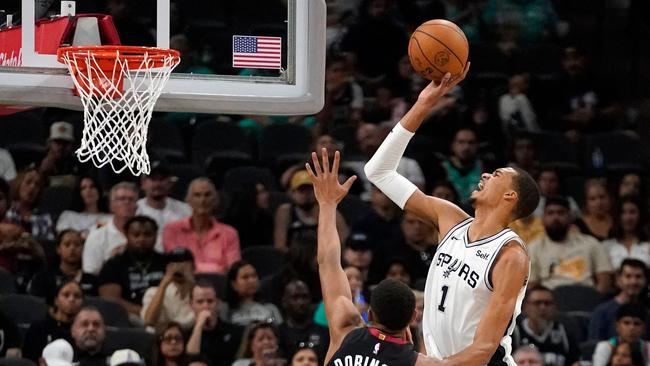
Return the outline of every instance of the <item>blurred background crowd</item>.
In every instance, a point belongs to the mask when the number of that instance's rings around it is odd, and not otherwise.
[[[304,165],[310,151],[324,147],[342,152],[342,176],[360,176],[340,206],[337,224],[344,245],[342,258],[356,305],[365,315],[374,284],[385,278],[396,278],[414,288],[421,311],[424,281],[439,240],[438,232],[411,214],[403,212],[366,180],[362,167],[417,97],[426,81],[412,71],[406,52],[410,33],[424,20],[443,17],[460,25],[469,40],[472,66],[468,78],[440,101],[411,142],[397,170],[428,194],[454,202],[471,214],[470,196],[482,173],[505,165],[522,167],[537,179],[543,198],[534,214],[511,225],[528,244],[531,261],[529,291],[513,339],[520,365],[650,365],[647,267],[650,263],[648,174],[650,130],[650,2],[639,0],[328,0],[325,104],[322,112],[308,116],[211,115],[190,113],[155,113],[147,142],[153,166],[150,175],[135,177],[80,163],[74,155],[83,127],[82,113],[54,108],[40,108],[0,117],[0,354],[3,364],[38,362],[48,343],[59,355],[71,345],[80,366],[142,364],[161,366],[247,366],[314,365],[321,362],[329,342],[316,263],[317,206]],[[172,47],[183,52],[179,72],[260,75],[259,70],[232,70],[228,40],[232,34],[286,34],[287,1],[218,1],[206,6],[172,0]],[[151,45],[155,36],[151,1],[78,1],[77,9],[112,14],[124,44]],[[412,324],[413,334],[421,336],[419,318]]]

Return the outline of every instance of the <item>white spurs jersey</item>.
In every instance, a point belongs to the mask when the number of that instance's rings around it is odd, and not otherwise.
[[[425,305],[423,317],[423,332],[427,354],[440,359],[448,357],[461,351],[471,344],[482,316],[492,295],[492,285],[488,277],[492,266],[501,248],[510,241],[517,241],[525,248],[522,240],[511,230],[507,228],[492,236],[473,242],[468,240],[468,229],[474,218],[469,218],[454,226],[445,236],[438,246],[434,259],[430,267],[425,288]],[[515,319],[519,314],[526,287],[522,285],[511,320],[496,352],[488,364],[514,366],[510,336],[515,326]]]

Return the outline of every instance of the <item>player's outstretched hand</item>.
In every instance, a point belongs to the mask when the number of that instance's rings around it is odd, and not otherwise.
[[[465,78],[470,68],[471,63],[467,62],[465,68],[461,74],[453,75],[450,73],[446,73],[439,84],[433,81],[426,87],[422,91],[419,95],[418,101],[429,104],[432,106],[436,104],[440,98],[446,94]]]
[[[316,198],[320,205],[327,204],[337,204],[345,197],[353,183],[357,177],[355,176],[350,177],[345,183],[340,184],[338,180],[338,172],[340,160],[340,153],[336,150],[331,171],[330,169],[327,148],[322,148],[322,167],[319,160],[316,152],[312,152],[313,171],[308,162],[305,166],[313,185]]]

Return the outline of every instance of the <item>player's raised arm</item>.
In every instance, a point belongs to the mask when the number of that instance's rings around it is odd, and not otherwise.
[[[417,101],[386,138],[372,158],[365,166],[364,170],[370,182],[374,184],[402,209],[413,212],[421,218],[430,222],[437,226],[442,237],[452,226],[468,217],[466,213],[456,206],[446,201],[425,195],[412,183],[397,173],[397,167],[411,138],[439,100],[466,76],[469,69],[470,63],[468,63],[462,75],[453,76],[447,73],[438,85],[432,81],[420,94]]]
[[[313,170],[307,163],[306,168],[312,182],[316,198],[319,204],[318,243],[317,257],[324,304],[330,332],[330,345],[325,364],[328,364],[333,352],[338,349],[343,339],[352,329],[363,324],[361,315],[353,303],[349,283],[341,264],[341,245],[336,226],[336,215],[337,205],[348,192],[356,176],[351,177],[343,184],[338,183],[338,171],[340,159],[340,153],[336,151],[331,171],[329,164],[327,150],[322,148],[322,167],[319,162],[317,154],[312,152]]]

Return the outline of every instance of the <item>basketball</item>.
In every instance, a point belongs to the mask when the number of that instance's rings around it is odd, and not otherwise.
[[[443,19],[434,19],[426,22],[419,26],[413,33],[409,41],[408,54],[412,67],[421,75],[425,78],[439,82],[444,76],[448,72],[454,75],[460,74],[464,69],[468,59],[469,49],[469,45],[466,37],[462,30],[454,23]]]

